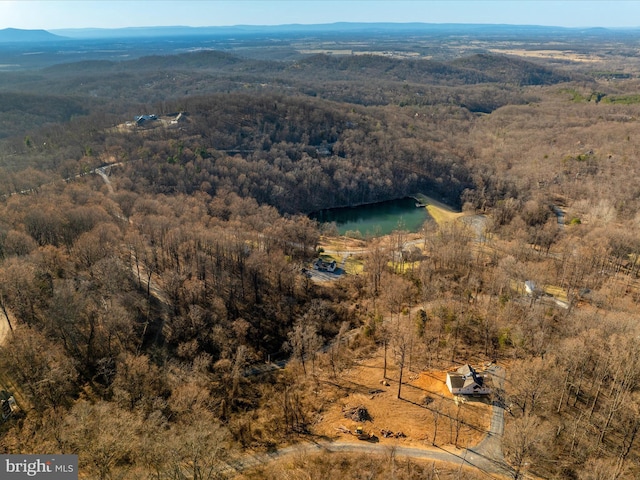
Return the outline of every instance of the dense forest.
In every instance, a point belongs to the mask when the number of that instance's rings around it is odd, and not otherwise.
[[[246,456],[320,438],[319,424],[346,396],[345,375],[362,362],[384,356],[384,374],[401,403],[403,385],[421,371],[445,371],[461,364],[494,362],[506,369],[506,384],[492,398],[505,408],[503,471],[515,478],[599,479],[636,478],[640,471],[639,285],[640,207],[639,64],[579,64],[490,52],[440,59],[314,54],[290,60],[257,59],[226,52],[206,51],[176,55],[158,55],[123,61],[88,61],[0,74],[0,322],[7,323],[0,352],[0,388],[12,393],[19,407],[0,427],[0,450],[5,453],[57,452],[78,454],[83,478],[215,479],[286,478],[485,478],[493,472],[386,458],[299,454],[290,466],[248,465]],[[304,273],[319,254],[346,240],[307,216],[318,209],[373,203],[423,193],[462,211],[459,220],[430,222],[417,234],[401,230],[342,248],[345,258],[361,266],[333,281],[323,283]],[[434,434],[406,441],[463,449],[457,434],[465,428],[451,398],[434,401],[428,421]]]

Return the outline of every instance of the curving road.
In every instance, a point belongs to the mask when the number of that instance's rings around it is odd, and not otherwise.
[[[485,473],[491,479],[494,475],[505,476],[512,474],[512,470],[504,461],[501,444],[502,435],[504,430],[504,410],[501,403],[498,399],[494,402],[490,428],[486,437],[476,446],[465,449],[434,447],[408,447],[360,442],[334,442],[324,441],[300,443],[264,454],[247,455],[236,461],[228,461],[228,471],[238,472],[264,464],[284,457],[303,453],[326,452],[347,452],[385,455],[392,452],[396,455],[415,459],[441,461],[454,466],[475,468]],[[348,255],[367,253],[368,249],[339,250],[326,250],[326,253],[343,254],[343,259],[340,266],[335,273],[323,272],[309,270],[312,275],[321,277],[326,273],[324,280],[339,278],[344,271],[344,265]],[[503,388],[505,373],[504,368],[493,366],[486,370],[492,375],[500,393]],[[99,174],[112,194],[113,189],[105,170],[113,165],[96,168],[91,173]],[[153,296],[164,303],[163,292],[151,283],[148,287]],[[478,238],[480,236],[478,224],[483,225],[474,218]],[[407,245],[422,243],[423,239],[407,242]]]
[[[465,467],[477,469],[486,474],[488,479],[497,476],[510,476],[512,471],[506,464],[495,461],[471,449],[449,449],[434,447],[407,447],[366,443],[317,441],[313,443],[309,442],[301,443],[265,454],[246,456],[236,462],[229,462],[229,469],[238,472],[259,466],[284,457],[309,453],[332,452],[341,452],[382,455],[387,455],[393,452],[396,456],[422,460],[432,460],[447,463],[454,467]]]
[[[504,384],[506,373],[505,369],[496,365],[491,365],[486,371],[492,376],[495,395],[492,406],[492,415],[489,432],[482,441],[467,450],[473,455],[478,455],[487,460],[493,462],[496,467],[505,471],[503,473],[510,473],[511,469],[505,464],[502,448],[502,438],[504,431],[504,409],[502,401],[504,388]]]
[[[325,440],[314,442],[305,442],[297,444],[264,454],[248,455],[234,462],[229,462],[229,470],[237,472],[256,467],[287,456],[318,452],[343,452],[387,455],[392,452],[396,455],[421,460],[432,460],[447,463],[454,466],[474,468],[486,474],[488,478],[512,477],[513,471],[504,460],[502,449],[502,437],[504,430],[504,409],[501,401],[506,372],[504,368],[494,365],[485,370],[492,376],[497,398],[493,403],[491,423],[488,433],[476,446],[464,449],[433,447],[408,447],[362,442],[332,442]]]

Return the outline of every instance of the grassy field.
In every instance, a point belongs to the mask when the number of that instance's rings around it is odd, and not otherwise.
[[[352,251],[365,250],[367,246],[366,242],[362,240],[354,239],[342,236],[340,237],[335,237],[322,235],[318,245],[328,251],[337,251],[335,252]]]
[[[338,237],[332,237],[323,235],[320,240],[319,245],[323,250],[321,257],[326,260],[335,260],[340,266],[346,254],[347,256],[344,267],[346,274],[360,274],[363,270],[363,260],[362,255],[367,249],[367,242],[362,240],[349,238],[344,236]],[[435,222],[440,225],[451,222],[463,216],[463,212],[458,212],[443,203],[423,194],[411,195],[420,203],[425,205],[428,212]],[[419,262],[406,262],[403,270],[408,271],[418,267]]]
[[[565,290],[558,286],[550,285],[546,285],[542,288],[546,294],[550,295],[559,300],[564,302],[568,302],[567,294]]]
[[[566,291],[562,288],[558,286],[552,285],[544,285],[541,289],[545,294],[553,297],[557,300],[564,302],[568,302]],[[518,282],[514,280],[511,280],[510,285],[512,289],[520,295],[528,295],[526,291],[524,283]]]
[[[346,273],[351,275],[355,275],[359,274],[363,272],[363,261],[360,256],[356,257],[357,256],[349,256],[346,260],[344,269]]]

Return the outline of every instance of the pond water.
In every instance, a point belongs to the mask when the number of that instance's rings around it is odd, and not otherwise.
[[[351,232],[358,231],[362,237],[386,235],[401,228],[410,232],[419,232],[425,222],[431,218],[425,207],[416,207],[417,201],[412,198],[406,198],[352,207],[346,207],[327,209],[312,213],[310,217],[322,223],[328,223],[335,222],[341,236],[348,233],[352,236]]]

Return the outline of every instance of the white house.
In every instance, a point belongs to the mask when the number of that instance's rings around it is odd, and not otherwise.
[[[524,282],[524,285],[525,291],[528,295],[532,295],[536,290],[537,288],[536,283],[530,280],[528,280]]]
[[[469,365],[465,365],[454,372],[447,372],[446,384],[450,392],[455,395],[487,395],[491,393],[491,390],[487,384],[485,376],[477,372]]]

